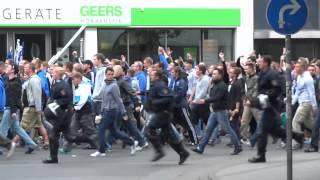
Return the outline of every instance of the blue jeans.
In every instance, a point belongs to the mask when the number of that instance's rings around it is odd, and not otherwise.
[[[320,121],[320,108],[319,111],[318,111],[316,119],[313,126],[311,140],[311,145],[314,147],[318,147],[319,137]]]
[[[125,134],[118,129],[117,122],[119,121],[121,116],[119,111],[116,109],[112,109],[110,110],[104,110],[102,114],[103,114],[103,117],[99,126],[99,130],[98,134],[99,140],[99,152],[101,153],[105,153],[106,143],[105,136],[105,132],[108,128],[110,131],[110,135],[115,138],[122,140],[125,144],[130,145],[130,146],[134,144],[134,141],[131,139]]]
[[[214,130],[209,140],[210,141],[215,142],[219,137],[219,129],[220,131],[219,126],[217,126]]]
[[[94,115],[96,116],[101,114],[101,106],[102,102],[100,101],[93,101],[93,102],[92,106]]]
[[[146,142],[141,133],[138,129],[135,123],[130,120],[128,120],[128,121],[124,123],[125,128],[129,131],[127,132],[130,132],[133,137],[139,142],[139,146],[141,146],[145,145]]]
[[[134,138],[136,140],[139,142],[139,146],[141,146],[145,145],[146,142],[142,134],[137,127],[136,120],[133,113],[133,107],[127,106],[125,106],[127,112],[128,118],[128,120],[127,121],[123,121],[123,125]]]
[[[3,118],[0,124],[0,132],[5,138],[8,134],[8,132],[10,128],[13,130],[21,137],[28,147],[33,148],[37,147],[37,145],[26,132],[19,124],[19,111],[18,109],[16,117],[14,120],[11,116],[11,110],[9,109],[5,109],[3,116]]]
[[[231,142],[237,147],[241,146],[240,145],[240,142],[236,134],[231,127],[230,124],[227,110],[222,110],[224,111],[219,111],[213,112],[211,113],[209,118],[207,128],[204,136],[200,142],[198,148],[203,151],[205,147],[208,143],[211,136],[214,130],[218,125],[219,123],[222,127],[222,128],[226,130],[230,135]]]

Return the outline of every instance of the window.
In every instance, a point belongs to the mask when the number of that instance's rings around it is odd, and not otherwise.
[[[203,61],[207,64],[214,64],[218,63],[218,56],[219,52],[224,52],[226,61],[227,60],[233,60],[233,30],[231,29],[208,29],[204,30],[203,51]]]
[[[201,35],[201,31],[199,30],[190,30],[174,29],[170,29],[167,34],[167,45],[171,47],[173,50],[172,59],[177,59],[181,55],[183,59],[187,59],[186,58],[187,53],[190,53],[192,55],[194,63],[195,62],[199,62],[200,60],[200,53]]]
[[[77,31],[77,29],[56,29],[51,32],[52,36],[52,54],[55,54],[64,47]],[[57,61],[61,63],[68,62],[71,60],[72,60],[72,53],[73,51],[77,51],[78,52],[78,56],[80,56],[80,38],[84,36],[82,34],[78,36],[69,47],[62,55]]]
[[[319,56],[319,51],[316,49],[320,49],[320,41],[316,39],[293,39],[292,41],[292,45],[291,49],[292,53],[292,60],[296,60],[300,57],[306,57],[312,60],[314,58],[320,57]],[[255,48],[257,52],[257,54],[259,54],[263,55],[268,54],[272,55],[275,60],[279,60],[280,57],[282,53],[282,48],[285,47],[285,40],[281,39],[257,39],[259,40],[255,40]]]
[[[98,29],[98,38],[99,36],[98,43],[98,52],[104,54],[106,58],[110,60],[116,58],[116,59],[120,59],[121,55],[123,55],[127,56],[127,35],[126,30],[110,29]]]
[[[23,59],[30,60],[31,60],[34,58],[40,58],[41,60],[45,60],[45,34],[32,34],[22,33],[17,34],[19,33],[15,34],[15,43],[17,43],[18,38],[20,41],[20,43],[23,47]]]
[[[158,29],[135,29],[129,31],[129,41],[130,47],[129,51],[130,57],[130,61],[128,62],[132,63],[135,61],[139,60],[143,60],[144,58],[149,56],[153,58],[155,60],[153,61],[158,61],[158,47],[161,46],[165,47],[165,44],[166,30]]]
[[[5,46],[7,46],[6,41],[7,43],[7,39],[6,34],[0,34],[0,61],[4,61],[6,57],[8,52],[6,51],[7,47]]]

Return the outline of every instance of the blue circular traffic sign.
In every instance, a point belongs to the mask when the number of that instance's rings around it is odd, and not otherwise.
[[[304,0],[270,0],[269,4],[267,8],[267,19],[270,26],[277,32],[281,34],[288,35],[294,34],[304,27],[306,21],[308,16],[308,9],[306,4]]]

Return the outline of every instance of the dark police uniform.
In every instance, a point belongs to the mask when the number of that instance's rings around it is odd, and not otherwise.
[[[253,163],[257,162],[266,162],[265,156],[267,143],[268,134],[272,135],[279,138],[284,139],[286,138],[286,130],[281,127],[281,121],[279,111],[281,100],[281,95],[283,94],[279,74],[272,70],[270,69],[265,71],[261,71],[258,80],[258,94],[264,94],[268,96],[269,102],[269,106],[263,110],[261,120],[258,127],[257,148],[257,157],[252,158],[248,161]],[[295,138],[298,142],[302,142],[303,137],[293,132],[293,138]],[[260,105],[257,99],[252,103],[253,105],[259,107]]]
[[[60,132],[62,132],[67,140],[71,142],[86,142],[90,143],[91,140],[84,136],[76,136],[71,134],[69,130],[70,130],[69,126],[72,113],[72,91],[69,84],[62,80],[57,80],[51,89],[51,97],[48,102],[48,104],[44,111],[45,116],[47,120],[52,126],[49,132],[49,140],[50,158],[46,160],[43,160],[43,163],[58,163],[58,156],[57,158],[59,145]],[[54,108],[49,108],[53,103],[55,104]]]
[[[161,138],[157,133],[157,129],[161,128],[161,135],[164,140],[167,141],[170,146],[179,154],[180,158],[179,164],[183,164],[186,159],[188,158],[189,154],[182,144],[182,142],[176,132],[177,131],[171,122],[173,117],[172,111],[174,104],[174,96],[172,91],[168,88],[167,84],[162,80],[157,80],[159,81],[154,81],[152,86],[148,94],[147,100],[145,104],[146,110],[150,114],[150,118],[147,123],[145,129],[146,136],[147,136],[154,147],[156,151],[156,154],[152,161],[156,161],[160,159],[165,155],[162,149]]]

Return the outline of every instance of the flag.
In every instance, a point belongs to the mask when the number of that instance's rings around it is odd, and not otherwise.
[[[13,59],[13,48],[11,45],[10,48],[8,52],[7,53],[6,59]]]
[[[23,41],[21,45],[20,43],[20,39],[17,39],[17,42],[15,51],[14,56],[14,60],[15,64],[17,64],[18,66],[19,62],[23,59],[23,51],[24,47],[24,43]]]

